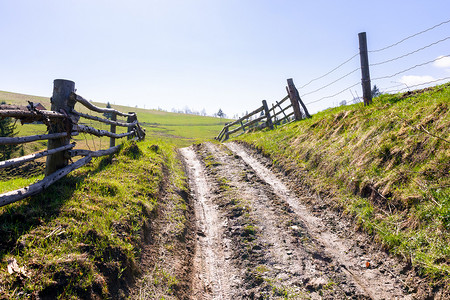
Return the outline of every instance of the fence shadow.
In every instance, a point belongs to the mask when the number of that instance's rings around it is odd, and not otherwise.
[[[89,176],[93,176],[106,168],[112,161],[112,155],[101,158],[95,169],[84,172],[80,175],[76,176],[66,176],[45,190],[44,192],[31,197],[24,201],[0,208],[0,261],[8,254],[17,254],[25,249],[25,245],[20,238],[35,228],[49,223],[60,215],[61,209],[64,205],[72,196],[76,190],[85,180]]]

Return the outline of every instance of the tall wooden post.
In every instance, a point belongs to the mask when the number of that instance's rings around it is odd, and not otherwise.
[[[362,32],[358,34],[359,39],[360,55],[361,68],[362,78],[362,87],[364,103],[365,106],[370,105],[372,102],[371,85],[369,67],[368,55],[367,44],[366,32]]]
[[[73,81],[60,79],[55,79],[53,93],[51,100],[51,111],[69,113],[74,109],[75,102],[69,99],[70,94],[75,91],[75,84]],[[64,167],[68,165],[68,159],[65,155],[65,152],[58,152],[47,157],[46,164],[45,175],[47,176]],[[72,125],[69,119],[68,118],[60,120],[56,120],[52,122],[48,129],[50,133],[68,132],[70,134],[72,130]],[[57,139],[48,139],[48,150],[49,150],[70,144],[70,136]]]
[[[267,101],[266,100],[262,100],[262,102],[266,118],[267,118],[266,124],[270,129],[274,129],[273,123],[271,118],[267,103]]]
[[[111,137],[110,140],[110,148],[115,146],[115,138]],[[112,133],[116,133],[116,125],[111,124],[110,131]],[[117,121],[117,117],[116,113],[112,113],[111,116],[111,120],[113,121]]]
[[[304,111],[306,119],[311,117],[306,107],[302,101],[299,95],[299,93],[293,82],[293,78],[288,78],[290,79],[287,79],[288,86],[287,87],[287,91],[293,107],[294,112],[295,120],[300,120],[303,118],[301,110],[299,104],[301,105]]]

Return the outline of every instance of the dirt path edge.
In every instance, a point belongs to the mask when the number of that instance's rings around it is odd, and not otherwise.
[[[377,251],[383,252],[387,255],[384,258],[380,257],[380,261],[386,265],[386,272],[394,274],[399,274],[400,278],[408,288],[414,295],[413,299],[450,299],[450,287],[420,275],[420,269],[409,262],[402,257],[391,254],[387,248],[381,243],[377,237],[364,231],[361,227],[356,224],[355,216],[343,212],[344,208],[338,205],[339,201],[335,198],[340,195],[332,195],[328,191],[309,183],[313,180],[305,180],[304,177],[308,175],[307,170],[297,170],[291,165],[287,165],[280,162],[274,163],[271,156],[265,153],[262,149],[244,141],[232,141],[243,147],[279,177],[285,177],[287,185],[291,189],[298,195],[308,195],[307,197],[303,197],[304,203],[311,211],[315,215],[331,214],[340,216],[339,220],[343,225],[341,235],[348,237],[354,237],[356,234],[361,241],[359,244],[363,246],[366,252]]]

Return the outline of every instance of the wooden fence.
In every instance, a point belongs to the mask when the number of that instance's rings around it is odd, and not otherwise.
[[[266,100],[262,100],[262,106],[237,120],[225,125],[219,134],[216,139],[220,141],[225,141],[232,135],[240,132],[240,134],[244,133],[248,130],[256,127],[261,129],[264,128],[268,128],[272,129],[276,126],[296,120],[300,120],[304,118],[311,118],[306,107],[300,97],[298,91],[293,82],[293,79],[287,79],[288,84],[286,87],[287,95],[282,100],[274,102],[269,110]],[[287,106],[285,101],[290,100]]]
[[[34,107],[31,102],[29,106],[0,105],[0,118],[10,117],[20,120],[22,124],[39,121],[47,125],[48,133],[39,135],[19,137],[0,137],[0,145],[16,145],[41,140],[48,140],[48,148],[44,151],[0,162],[0,169],[14,167],[47,156],[44,179],[29,186],[0,195],[0,207],[39,193],[72,171],[85,165],[91,161],[92,157],[96,157],[113,154],[121,148],[115,145],[115,140],[126,137],[141,140],[145,138],[145,131],[140,127],[135,112],[125,113],[109,108],[101,108],[94,105],[79,95],[75,94],[75,83],[68,80],[56,79],[54,83],[53,95],[51,99],[51,111],[39,110]],[[100,137],[106,136],[110,138],[110,145],[109,149],[95,151],[79,149],[73,149],[76,143],[70,143],[71,137],[78,135],[80,133],[85,133]],[[89,126],[79,124],[80,117],[110,125],[110,131],[102,130]],[[98,113],[108,114],[112,119],[107,119],[78,112],[74,108],[77,102],[89,109]],[[118,134],[116,130],[116,126],[127,127],[127,132]],[[82,156],[82,158],[73,163],[69,164],[69,160],[76,156]],[[117,121],[117,116],[126,117],[126,122]]]

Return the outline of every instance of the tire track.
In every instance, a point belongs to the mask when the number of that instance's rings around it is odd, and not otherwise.
[[[204,144],[209,153],[221,163],[218,172],[221,176],[226,176],[241,198],[253,208],[249,211],[259,230],[257,240],[264,253],[262,257],[256,259],[246,267],[253,268],[253,274],[260,275],[265,282],[254,288],[247,295],[261,296],[270,299],[284,296],[290,299],[321,299],[325,298],[332,299],[341,299],[346,298],[348,294],[357,295],[358,299],[366,297],[352,285],[348,285],[344,288],[326,289],[345,280],[345,275],[335,269],[333,264],[326,264],[332,260],[324,254],[320,247],[310,243],[310,238],[303,229],[304,225],[290,209],[280,201],[278,197],[256,173],[239,157],[226,153],[222,147],[212,144]]]
[[[197,236],[193,266],[194,277],[192,285],[193,287],[193,299],[231,299],[232,288],[232,282],[238,280],[238,276],[235,273],[234,269],[230,266],[225,257],[229,255],[223,233],[224,220],[219,215],[217,210],[211,200],[210,187],[206,178],[204,168],[201,164],[192,148],[183,148],[180,151],[185,161],[187,168],[191,190],[193,191],[194,207],[196,222]]]
[[[258,176],[271,186],[275,194],[288,204],[304,223],[311,234],[317,241],[325,247],[324,251],[339,263],[344,271],[348,275],[348,279],[354,282],[366,295],[372,299],[413,299],[410,295],[405,294],[401,283],[390,276],[386,276],[376,269],[370,269],[364,268],[364,263],[360,256],[355,256],[351,250],[354,249],[354,241],[346,240],[342,239],[327,229],[325,224],[318,218],[310,213],[306,207],[301,202],[287,187],[280,179],[256,159],[250,155],[244,147],[235,143],[228,143],[226,146],[237,155],[238,155],[249,165],[254,169]]]
[[[364,256],[354,241],[341,238],[328,227],[329,223],[314,215],[301,203],[301,199],[289,190],[286,185],[256,159],[243,147],[234,143],[223,145],[205,143],[180,150],[188,170],[190,187],[193,193],[195,214],[197,227],[197,237],[194,256],[193,293],[192,299],[413,299],[404,292],[402,284],[394,274],[381,273],[377,268],[368,268],[364,263],[371,258]]]

